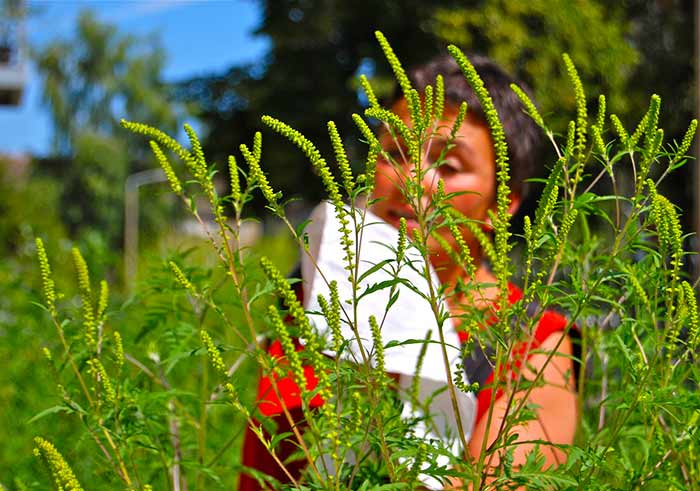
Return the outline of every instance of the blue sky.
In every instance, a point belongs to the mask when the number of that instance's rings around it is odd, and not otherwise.
[[[260,20],[259,4],[252,0],[27,0],[28,5],[36,12],[26,23],[27,38],[31,45],[40,47],[57,38],[69,38],[73,33],[78,15],[84,9],[92,9],[100,20],[116,25],[121,31],[136,34],[158,33],[167,54],[164,76],[168,80],[176,80],[192,76],[224,70],[234,64],[253,60],[267,50],[266,41],[252,35]],[[50,147],[51,127],[47,112],[41,106],[41,82],[31,66],[21,107],[13,108],[0,107],[0,153],[20,154],[24,153],[45,154]]]

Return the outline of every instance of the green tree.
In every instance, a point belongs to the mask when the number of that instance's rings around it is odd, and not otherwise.
[[[326,151],[331,152],[324,126],[317,123],[343,115],[344,119],[336,122],[341,134],[346,138],[351,155],[360,158],[352,141],[357,136],[348,115],[362,110],[364,101],[358,96],[357,73],[368,73],[381,96],[393,91],[393,83],[376,45],[371,42],[374,29],[381,29],[385,33],[406,66],[416,65],[445,50],[447,38],[468,50],[490,54],[534,87],[541,105],[548,113],[557,105],[573,104],[573,97],[566,90],[565,75],[559,71],[561,52],[571,52],[590,94],[609,93],[616,102],[618,113],[631,105],[627,90],[627,83],[638,58],[637,52],[625,39],[629,24],[621,11],[607,12],[605,6],[597,0],[557,1],[554,6],[542,0],[524,3],[500,0],[442,1],[362,0],[358,2],[259,0],[264,17],[255,33],[270,40],[270,49],[265,63],[233,67],[228,72],[190,80],[179,84],[179,96],[185,100],[196,100],[202,108],[201,115],[209,130],[205,146],[210,156],[219,161],[236,151],[232,136],[249,139],[259,124],[260,113],[274,108],[273,115],[295,126]],[[312,202],[320,197],[311,169],[282,142],[267,143],[264,159],[274,184],[288,196],[301,194]]]
[[[566,83],[567,75],[561,68],[561,54],[566,51],[574,61],[593,102],[597,94],[605,93],[616,103],[615,111],[625,113],[632,102],[627,94],[629,79],[639,60],[639,52],[624,38],[630,27],[621,9],[609,7],[595,0],[573,1],[567,0],[534,0],[527,2],[511,2],[504,0],[481,0],[471,7],[438,8],[433,15],[431,29],[444,43],[451,42],[490,56],[505,68],[532,87],[543,112],[547,114],[559,109],[570,109],[574,107],[574,98]],[[564,129],[567,121],[557,121],[560,130]]]
[[[43,79],[43,99],[50,111],[54,133],[54,152],[61,155],[69,154],[73,149],[80,132],[85,130],[111,136],[118,132],[118,122],[123,117],[135,119],[143,118],[173,130],[178,124],[178,111],[167,101],[167,87],[162,78],[165,55],[156,37],[144,38],[121,34],[115,26],[99,22],[90,11],[84,11],[79,18],[73,39],[57,40],[35,53],[38,70]]]
[[[43,99],[50,112],[53,124],[53,156],[38,163],[40,170],[59,179],[63,185],[60,214],[72,233],[84,238],[89,234],[93,243],[103,242],[102,251],[108,251],[120,243],[123,222],[122,211],[124,181],[127,175],[144,168],[150,163],[142,148],[133,144],[131,137],[119,129],[119,121],[123,118],[149,121],[173,132],[184,112],[184,106],[172,103],[168,97],[168,88],[162,76],[165,57],[156,35],[146,38],[122,34],[114,26],[98,21],[90,11],[84,11],[79,17],[74,38],[55,41],[34,53],[38,69],[43,81]],[[148,227],[163,226],[163,206],[156,206],[161,197],[152,197],[145,215]]]

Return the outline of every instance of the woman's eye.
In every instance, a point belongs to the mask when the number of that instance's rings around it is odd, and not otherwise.
[[[461,171],[462,167],[459,163],[451,159],[446,159],[439,167],[439,172],[443,175],[452,175],[457,173]]]

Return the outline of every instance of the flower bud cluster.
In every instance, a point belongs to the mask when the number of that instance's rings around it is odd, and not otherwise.
[[[275,192],[270,185],[266,175],[263,171],[260,165],[260,160],[255,157],[255,148],[252,153],[245,144],[241,144],[239,148],[245,160],[249,167],[250,182],[256,184],[260,189],[264,197],[273,209],[277,209],[279,205],[278,202],[278,193]]]
[[[226,367],[224,363],[219,350],[208,333],[204,330],[200,330],[200,338],[203,344],[207,351],[208,357],[211,364],[221,376],[226,376]]]
[[[181,195],[183,190],[182,186],[169,161],[157,142],[152,140],[149,142],[153,153],[157,161],[161,167],[173,191],[177,195]]]
[[[442,119],[444,113],[445,95],[444,84],[444,80],[443,75],[439,74],[436,76],[435,89],[434,117],[434,118],[438,120]]]
[[[143,135],[153,140],[174,153],[185,163],[192,161],[192,155],[174,139],[165,133],[158,129],[148,125],[140,123],[132,122],[122,119],[121,122],[121,126],[133,133]]]
[[[698,124],[698,119],[693,119],[690,124],[677,150],[674,160],[678,160],[684,157],[691,145],[694,139]]]
[[[241,190],[240,187],[240,178],[237,163],[234,155],[230,155],[228,158],[229,174],[230,184],[231,198],[234,203],[237,203],[240,199]]]
[[[184,288],[192,293],[197,293],[193,285],[187,278],[184,273],[174,261],[169,261],[169,265],[174,275],[177,282]]]
[[[510,203],[509,173],[508,152],[504,129],[498,115],[493,102],[482,80],[474,67],[461,50],[453,45],[449,45],[448,50],[455,60],[472,88],[481,105],[490,130],[496,157],[497,179],[496,218],[493,223],[495,238],[495,248],[496,256],[492,258],[492,265],[501,291],[506,293],[510,266],[508,258],[510,233],[509,229],[510,215],[508,211]],[[501,298],[501,302],[508,302],[505,294]]]
[[[621,142],[624,146],[628,146],[629,135],[623,125],[619,118],[616,114],[611,114],[610,117],[613,127]]]
[[[353,120],[369,147],[368,154],[365,164],[365,171],[364,178],[369,194],[374,186],[375,182],[375,177],[377,157],[380,153],[382,148],[374,133],[360,115],[355,113],[351,116]],[[360,178],[358,176],[358,182],[360,182]]]
[[[450,222],[448,226],[458,248],[459,257],[461,266],[465,269],[469,277],[473,277],[475,272],[475,267],[471,253],[471,252],[460,230],[454,222]]]
[[[84,333],[86,342],[88,346],[93,347],[96,345],[96,325],[95,314],[93,308],[89,272],[87,265],[78,248],[73,246],[72,251],[72,256],[77,278],[81,300],[83,317]]]
[[[36,246],[37,257],[39,262],[40,272],[42,280],[42,287],[44,299],[47,309],[54,318],[57,314],[55,305],[56,299],[55,286],[50,265],[43,242],[41,238],[36,238],[35,242]]]
[[[372,335],[376,365],[376,372],[378,375],[380,388],[385,387],[388,382],[386,377],[384,349],[380,328],[374,315],[370,315],[369,320],[370,328]]]
[[[336,157],[337,164],[341,172],[341,175],[344,186],[348,195],[352,195],[354,185],[352,172],[349,163],[344,147],[336,126],[333,121],[329,121],[327,125],[330,138]]]
[[[281,344],[287,360],[292,375],[300,391],[304,391],[306,387],[306,380],[300,356],[289,333],[288,329],[281,317],[277,309],[273,304],[268,307],[268,315],[276,338]]]
[[[70,467],[52,443],[40,437],[33,438],[35,445],[34,454],[43,461],[49,471],[57,489],[64,491],[82,491],[82,488],[75,475]]]
[[[587,130],[587,109],[586,98],[582,83],[579,76],[576,68],[568,54],[564,53],[562,56],[567,74],[574,88],[574,92],[576,105],[576,111],[577,115],[576,120],[576,159],[581,165],[585,157]]]
[[[116,365],[119,370],[124,364],[124,352],[122,339],[121,335],[119,331],[114,331],[113,334],[114,342],[114,346],[113,351]]]
[[[688,312],[689,327],[688,330],[688,353],[696,353],[697,349],[700,344],[700,318],[699,318],[696,292],[687,281],[682,281],[682,288],[684,292],[684,296]]]
[[[104,317],[109,301],[109,286],[106,280],[100,280],[100,289],[99,293],[97,315],[97,319],[100,320]]]
[[[533,102],[527,94],[518,86],[513,82],[510,87],[522,103],[527,113],[539,127],[544,129],[546,128],[542,117]]]
[[[601,131],[604,127],[606,116],[606,100],[605,95],[601,94],[598,99],[598,111],[596,119],[596,125]]]
[[[387,124],[392,128],[396,130],[403,140],[407,148],[409,161],[414,164],[420,162],[420,146],[415,132],[410,128],[405,123],[399,116],[392,112],[382,108],[377,107],[375,108],[369,108],[365,110],[365,116],[374,118]],[[399,162],[398,165],[404,164]]]
[[[360,83],[363,90],[366,96],[370,107],[380,107],[376,96],[366,76],[363,73],[359,78]]]
[[[116,393],[103,365],[98,358],[93,358],[87,361],[87,364],[89,368],[89,372],[94,376],[96,381],[102,385],[106,401],[112,404],[116,402]]]
[[[341,329],[340,305],[337,284],[337,283],[334,279],[330,284],[330,305],[323,295],[318,296],[319,305],[321,306],[322,312],[327,321],[332,334],[333,342],[333,348],[336,355],[340,352],[344,340]]]
[[[296,295],[291,288],[288,282],[267,258],[262,257],[260,263],[265,273],[275,287],[277,293],[287,307],[290,315],[299,329],[300,335],[306,340],[305,353],[309,355],[311,364],[318,379],[318,383],[320,388],[319,393],[324,400],[330,400],[332,396],[327,369],[327,359],[322,355],[318,337],[312,328],[304,310]],[[291,355],[288,349],[295,349],[290,339],[288,345],[284,347],[288,357],[295,356],[299,355]],[[275,307],[274,313],[270,309],[270,315],[274,322],[279,316]],[[276,326],[276,330],[283,329],[287,331],[286,326]],[[332,298],[331,307],[338,302]],[[299,384],[300,388],[306,386]],[[288,331],[285,336],[289,337]]]

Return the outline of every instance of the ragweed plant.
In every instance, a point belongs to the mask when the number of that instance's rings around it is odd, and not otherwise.
[[[262,488],[355,489],[463,486],[467,489],[580,489],[670,487],[693,490],[700,481],[698,369],[696,361],[700,339],[696,292],[682,270],[686,260],[678,210],[658,190],[667,174],[685,163],[698,123],[693,120],[680,143],[664,143],[664,131],[658,127],[661,99],[653,95],[647,112],[632,132],[613,114],[607,116],[609,101],[599,95],[595,117],[589,122],[587,97],[572,60],[565,54],[562,65],[571,80],[577,111],[563,136],[551,129],[523,89],[511,87],[526,112],[544,132],[556,153],[534,214],[524,217],[519,269],[512,259],[516,236],[511,227],[509,157],[504,128],[488,90],[468,58],[455,45],[448,48],[482,105],[495,154],[496,198],[489,228],[453,209],[453,201],[460,193],[447,192],[441,180],[427,197],[424,180],[445,165],[470,109],[462,103],[445,131],[445,86],[441,76],[419,93],[383,34],[376,34],[406,101],[408,120],[381,106],[367,78],[359,80],[370,104],[364,115],[352,115],[368,151],[361,173],[355,176],[335,123],[326,123],[338,172],[304,135],[270,115],[260,121],[304,153],[324,184],[338,233],[343,278],[328,277],[309,246],[308,221],[295,228],[285,214],[285,201],[266,172],[261,132],[227,161],[230,193],[221,195],[212,182],[220,168],[207,161],[196,133],[187,126],[188,148],[154,127],[125,121],[123,127],[146,137],[173,190],[204,228],[218,264],[212,271],[197,265],[187,255],[170,258],[152,272],[144,287],[141,331],[131,339],[111,325],[106,282],[95,296],[87,265],[77,249],[73,251],[80,308],[72,311],[60,301],[43,243],[37,239],[36,248],[43,285],[43,303],[61,344],[45,355],[57,380],[62,409],[78,418],[86,429],[82,444],[94,447],[105,489],[228,489],[239,472],[252,476]],[[316,299],[300,299],[299,278],[287,278],[270,258],[259,258],[239,245],[246,207],[254,193],[261,193],[325,288]],[[518,432],[541,421],[529,395],[542,386],[564,341],[579,338],[575,352],[577,435],[572,445],[545,438],[522,442]],[[391,252],[387,259],[368,265],[361,260],[371,219],[378,159],[391,168],[414,222],[409,232],[406,217],[400,217],[395,242],[375,245]],[[416,339],[389,339],[384,329],[401,296],[417,294],[432,322]],[[462,363],[454,365],[450,344],[456,328],[468,333],[462,356],[482,351],[496,376],[484,386],[464,378]],[[284,482],[237,463],[240,434],[247,429],[265,449]],[[461,408],[462,401],[485,389],[491,390],[484,418],[492,436],[470,451],[471,422]],[[39,438],[36,445],[58,487],[80,490],[73,472],[50,444]],[[535,341],[536,325],[554,309],[565,313],[565,326],[555,346],[543,351]],[[436,284],[431,262],[436,243],[464,273],[455,284]],[[394,348],[419,345],[408,383],[386,374]],[[484,286],[475,280],[475,253],[465,242],[462,230],[469,230],[490,263],[497,284]],[[365,319],[361,306],[367,296],[386,294],[387,304]],[[421,381],[436,370],[445,371],[445,383],[427,390]],[[209,226],[198,209],[197,195],[204,197],[214,219]],[[251,388],[258,374],[270,384],[257,399]],[[514,301],[508,295],[515,278],[522,286],[522,298]],[[298,403],[294,409],[278,403],[286,390]],[[484,304],[464,299],[483,297],[494,286],[498,294]],[[554,466],[545,466],[545,451],[564,457]],[[438,348],[437,366],[425,366],[428,351]],[[536,370],[529,366],[530,355],[544,359]],[[433,404],[442,397],[448,402],[438,413]],[[378,122],[384,138],[380,141],[371,128]],[[387,152],[384,141],[394,141],[397,151]],[[317,302],[319,311],[304,310],[311,300]],[[430,150],[439,140],[443,147],[437,156]],[[424,288],[405,278],[424,279]]]

